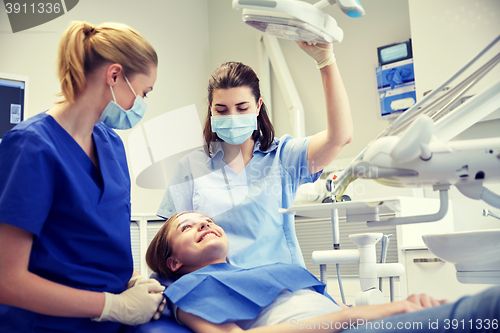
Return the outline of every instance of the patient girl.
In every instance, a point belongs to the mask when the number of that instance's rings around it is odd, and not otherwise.
[[[165,294],[175,306],[174,313],[178,321],[196,332],[236,332],[244,330],[259,332],[295,332],[299,329],[309,328],[313,331],[330,332],[350,331],[365,332],[371,327],[376,327],[378,332],[388,332],[397,327],[397,323],[420,321],[423,326],[415,328],[415,332],[426,331],[430,322],[456,319],[465,322],[479,319],[497,321],[494,331],[498,331],[498,314],[500,310],[500,288],[493,288],[482,294],[462,299],[452,304],[444,304],[425,295],[412,295],[407,300],[380,305],[362,306],[349,308],[342,304],[338,304],[326,294],[325,285],[304,269],[298,266],[278,263],[249,269],[242,269],[227,263],[229,245],[224,230],[208,217],[199,213],[185,212],[171,216],[161,228],[150,244],[146,256],[149,267],[163,277],[177,280],[165,290]],[[445,324],[432,332],[445,332]],[[381,319],[377,326],[371,321]],[[435,308],[421,311],[415,311],[435,306]],[[464,327],[465,332],[472,331]]]

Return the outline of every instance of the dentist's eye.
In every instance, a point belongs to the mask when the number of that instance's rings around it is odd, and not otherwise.
[[[243,112],[248,110],[248,106],[247,108],[238,108],[238,112],[239,111]]]

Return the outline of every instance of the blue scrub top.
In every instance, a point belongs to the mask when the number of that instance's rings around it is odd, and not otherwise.
[[[119,293],[124,291],[133,271],[130,237],[130,181],[123,143],[115,132],[100,122],[94,126],[93,134],[100,170],[96,168],[90,159],[73,138],[49,115],[42,113],[21,123],[5,134],[0,145],[0,221],[30,231],[34,236],[29,265],[29,271],[49,280],[75,288],[101,292]],[[3,306],[0,310],[0,332],[32,332],[36,331],[65,332],[117,332],[121,324],[110,322],[94,322],[87,318],[65,318],[46,316],[17,308]]]
[[[171,179],[157,214],[161,217],[167,218],[176,213],[193,210],[201,212],[209,216],[224,229],[229,240],[229,259],[232,264],[244,268],[254,267],[278,262],[306,266],[296,237],[293,215],[279,213],[278,208],[287,208],[292,205],[299,186],[305,183],[317,181],[322,172],[310,175],[307,164],[307,150],[311,138],[294,139],[287,134],[279,139],[275,139],[268,150],[262,152],[259,141],[255,144],[252,158],[245,168],[238,174],[225,164],[221,143],[210,159],[203,149],[190,153],[179,161]]]

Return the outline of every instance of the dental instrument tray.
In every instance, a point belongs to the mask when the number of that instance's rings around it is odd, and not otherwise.
[[[347,222],[357,222],[380,221],[380,215],[393,215],[397,212],[401,212],[401,200],[405,198],[396,197],[391,198],[375,199],[368,200],[325,203],[319,204],[295,205],[287,209],[280,209],[279,212],[289,214],[296,214],[296,216],[315,218],[323,218],[330,217],[333,210],[338,210],[339,217],[345,217]]]
[[[279,212],[309,218],[322,218],[331,217],[333,221],[343,217],[346,222],[366,222],[368,226],[372,227],[377,226],[398,225],[415,224],[442,221],[448,214],[450,203],[445,189],[440,189],[440,198],[407,197],[403,196],[384,198],[367,199],[358,201],[351,201],[304,205],[296,205],[286,209],[280,209]]]

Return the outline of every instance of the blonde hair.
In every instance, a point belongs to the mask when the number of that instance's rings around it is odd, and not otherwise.
[[[61,94],[64,99],[58,103],[66,101],[70,103],[74,102],[76,96],[84,90],[86,83],[86,76],[99,67],[107,63],[116,63],[122,66],[124,75],[128,77],[138,73],[143,74],[148,74],[150,65],[157,66],[158,62],[157,54],[149,42],[139,33],[126,25],[117,23],[104,23],[98,26],[94,26],[86,22],[72,22],[59,41],[57,70],[61,85]]]

